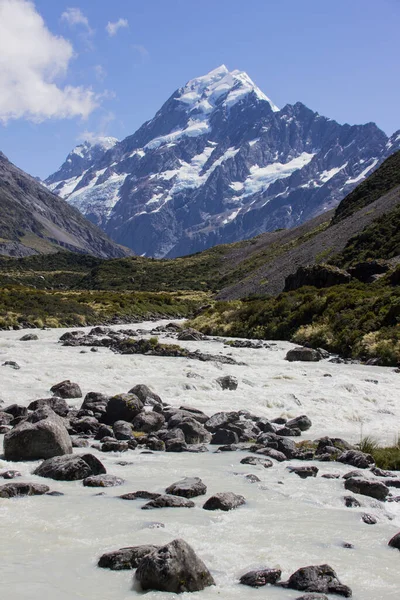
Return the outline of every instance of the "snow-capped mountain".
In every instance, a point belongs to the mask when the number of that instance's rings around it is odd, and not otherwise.
[[[74,149],[60,169],[46,180],[46,184],[106,231],[114,240],[133,249],[137,254],[160,257],[172,257],[199,251],[218,243],[232,242],[279,228],[295,226],[334,206],[390,154],[400,147],[400,132],[390,138],[373,123],[352,126],[342,125],[311,110],[299,102],[280,109],[255,85],[246,73],[221,67],[204,76],[194,79],[173,94],[151,120],[147,122],[134,134],[117,143],[114,138],[92,145],[86,143]]]

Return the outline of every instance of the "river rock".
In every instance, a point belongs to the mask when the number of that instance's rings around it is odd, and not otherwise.
[[[366,469],[370,467],[374,462],[373,457],[369,454],[364,453],[360,451],[354,450],[347,450],[338,457],[338,461],[355,467],[361,469]]]
[[[215,584],[214,580],[206,566],[201,559],[197,556],[192,548],[184,540],[176,539],[170,543],[152,552],[143,558],[139,564],[135,575],[143,590],[147,590],[151,589],[175,593],[192,592],[201,591],[207,587]]]
[[[6,460],[13,461],[19,461],[45,459],[66,454],[72,454],[72,442],[67,430],[64,425],[63,420],[49,408],[43,415],[45,418],[32,423],[27,421],[22,422],[4,436],[4,455]],[[39,411],[35,411],[30,417],[34,419]]]
[[[21,337],[20,340],[21,341],[35,341],[39,340],[39,338],[36,334],[30,333],[31,334],[26,334]]]
[[[335,572],[329,565],[322,565],[305,567],[298,570],[291,576],[286,584],[286,587],[300,591],[335,594],[350,597],[352,594],[350,588],[344,585],[339,581]]]
[[[214,445],[224,445],[237,444],[239,441],[239,437],[237,433],[228,429],[219,429],[212,435],[211,444]]]
[[[55,395],[65,399],[82,398],[82,392],[78,384],[74,383],[69,380],[66,380],[54,385],[49,390]]]
[[[101,475],[107,473],[104,466],[93,454],[87,454],[77,455],[73,455],[59,456],[45,460],[35,469],[34,474],[43,477],[50,478],[55,480],[66,481],[81,480],[93,475]]]
[[[233,376],[227,375],[228,376],[223,376],[216,379],[216,381],[220,387],[224,390],[232,390],[230,391],[236,390],[238,386],[238,382],[237,378]]]
[[[398,550],[400,550],[400,532],[396,534],[390,539],[390,540],[388,544],[389,546]]]
[[[195,506],[194,502],[185,498],[171,495],[160,495],[151,500],[141,508],[145,510],[152,509],[169,507],[176,508],[180,507],[191,508]]]
[[[165,490],[167,494],[184,497],[187,498],[191,498],[206,494],[207,490],[206,486],[199,477],[185,477],[179,481],[172,484]]]
[[[186,444],[198,444],[209,443],[211,440],[211,436],[209,432],[203,425],[193,418],[186,418],[180,423],[179,427],[183,432]]]
[[[251,571],[247,573],[240,578],[240,582],[241,584],[253,587],[259,587],[263,586],[267,584],[276,584],[279,580],[281,576],[281,569],[263,569],[261,570],[257,570]]]
[[[286,422],[285,426],[290,429],[295,428],[299,429],[302,431],[306,431],[311,428],[312,424],[311,420],[305,415],[301,415]]]
[[[112,570],[124,570],[135,569],[143,558],[152,551],[157,550],[160,546],[150,545],[141,545],[139,546],[127,547],[119,549],[119,550],[103,554],[98,561],[98,565],[100,568],[104,568]]]
[[[111,397],[107,403],[105,415],[103,419],[106,424],[112,425],[117,421],[122,421],[133,422],[136,416],[140,413],[143,408],[143,404],[135,394],[121,394]]]
[[[125,441],[130,440],[133,436],[133,431],[132,424],[126,421],[120,420],[114,423],[112,427],[112,433],[114,437],[115,435],[116,440]]]
[[[297,474],[300,478],[305,479],[309,477],[316,477],[319,470],[317,467],[313,466],[306,466],[298,467],[290,466],[286,468],[290,471],[289,472]]]
[[[345,506],[349,508],[357,508],[361,506],[360,502],[354,497],[352,496],[345,496],[344,498]]]
[[[271,460],[253,456],[247,456],[249,457],[244,457],[240,462],[241,464],[252,465],[259,465],[265,468],[269,468],[273,466],[273,464]]]
[[[127,393],[136,395],[143,404],[144,405],[153,405],[157,404],[162,405],[162,399],[146,385],[142,384],[137,384]]]
[[[62,417],[66,417],[69,411],[69,407],[65,399],[54,396],[55,397],[39,399],[31,402],[28,406],[28,410],[35,411],[44,407],[49,407],[57,414]]]
[[[301,347],[297,347],[288,351],[286,355],[285,360],[292,362],[299,361],[312,362],[316,362],[321,360],[321,354],[316,350],[311,348]]]
[[[48,492],[50,489],[48,486],[35,483],[12,482],[14,483],[8,483],[0,486],[0,498],[11,498],[21,496],[25,496],[42,495]]]
[[[114,475],[102,474],[98,474],[100,475],[95,475],[87,477],[83,480],[83,485],[86,487],[113,487],[122,485],[125,483],[124,479],[118,477]]]
[[[135,418],[133,422],[133,427],[135,431],[143,432],[148,433],[157,431],[162,428],[165,422],[165,419],[163,415],[156,412],[149,412],[141,411]]]
[[[377,520],[374,516],[367,513],[363,513],[361,516],[362,521],[367,524],[372,525],[377,524]]]
[[[223,493],[218,493],[212,496],[207,500],[203,506],[203,509],[208,510],[216,510],[229,511],[238,507],[245,504],[245,498],[232,492],[225,492]]]
[[[384,501],[389,493],[389,488],[383,483],[379,481],[363,479],[364,478],[350,478],[345,480],[345,489],[356,493],[374,498],[378,500]]]

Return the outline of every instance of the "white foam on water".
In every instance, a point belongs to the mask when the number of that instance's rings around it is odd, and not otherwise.
[[[204,454],[172,453],[141,454],[140,449],[119,454],[94,452],[110,472],[127,480],[123,487],[102,489],[84,488],[81,482],[59,482],[30,475],[39,462],[10,464],[0,458],[0,470],[15,468],[23,473],[22,481],[37,481],[66,494],[61,497],[42,496],[8,500],[0,498],[2,596],[8,600],[109,600],[128,600],[141,595],[132,589],[132,571],[111,572],[96,567],[100,554],[129,545],[166,543],[179,536],[191,544],[211,570],[217,584],[194,596],[188,593],[178,596],[184,600],[191,598],[235,600],[265,597],[278,600],[296,599],[302,593],[270,587],[258,590],[238,585],[238,579],[245,571],[264,566],[282,568],[284,579],[303,565],[330,563],[342,582],[352,587],[354,600],[397,600],[400,581],[398,571],[400,554],[386,546],[389,539],[400,530],[400,506],[395,503],[381,503],[360,495],[361,509],[345,509],[343,479],[330,480],[319,477],[302,480],[287,470],[288,464],[309,464],[290,461],[265,469],[259,466],[241,465],[242,452],[216,454],[212,451]],[[302,438],[334,435],[356,442],[362,434],[372,434],[391,444],[399,426],[398,376],[393,369],[358,365],[338,365],[323,361],[316,363],[288,363],[283,359],[291,343],[280,342],[266,350],[224,348],[220,341],[178,342],[183,346],[216,354],[231,354],[236,360],[246,362],[247,366],[229,365],[178,358],[115,355],[107,349],[81,354],[81,348],[64,347],[56,341],[64,330],[38,331],[39,341],[19,342],[22,332],[0,332],[0,363],[13,359],[21,365],[20,371],[0,366],[0,397],[7,403],[27,404],[33,399],[50,396],[50,385],[68,378],[80,384],[84,395],[90,390],[111,394],[128,391],[134,384],[146,383],[171,405],[190,404],[210,414],[222,410],[245,409],[264,417],[309,415],[314,425]],[[140,489],[162,492],[167,485],[184,476],[200,476],[208,487],[207,496],[195,498],[196,508],[140,510],[145,501],[123,501],[115,496]],[[229,513],[211,512],[201,509],[206,497],[220,491],[231,491],[244,495],[248,504]],[[240,382],[237,391],[221,391],[214,379],[226,374],[235,375]],[[324,473],[345,473],[352,468],[338,463],[312,462]],[[172,594],[152,591],[145,595],[150,600],[171,600]],[[370,527],[361,521],[363,511],[377,516],[378,524]],[[254,472],[262,481],[251,484],[243,476]],[[163,522],[166,528],[149,528],[150,522]],[[145,323],[135,327],[151,329],[159,323]],[[354,543],[354,549],[343,549],[342,542]],[[187,378],[189,370],[203,378]],[[82,399],[71,401],[71,405],[80,406]],[[116,463],[121,460],[131,463],[123,467]]]

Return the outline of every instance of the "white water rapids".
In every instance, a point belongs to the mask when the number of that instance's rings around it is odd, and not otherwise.
[[[104,490],[83,487],[81,482],[59,482],[30,475],[38,463],[9,463],[0,458],[0,471],[15,468],[24,476],[15,481],[37,481],[65,494],[59,497],[43,496],[0,500],[0,531],[1,597],[7,600],[133,600],[143,595],[132,589],[133,571],[115,572],[96,568],[100,554],[130,545],[166,543],[178,537],[190,543],[212,572],[217,585],[196,594],[181,594],[180,599],[222,600],[265,598],[282,600],[298,598],[302,593],[268,586],[259,590],[237,584],[244,572],[263,566],[282,568],[282,581],[301,566],[327,563],[334,568],[341,582],[352,588],[354,600],[398,600],[400,584],[400,552],[386,546],[390,538],[400,530],[400,503],[382,503],[358,495],[362,508],[345,508],[343,479],[321,479],[323,473],[345,473],[353,468],[336,463],[313,462],[320,470],[317,478],[301,479],[287,470],[288,464],[301,465],[309,463],[290,461],[275,464],[271,469],[239,464],[244,452],[214,453],[215,447],[208,453],[166,453],[142,454],[140,449],[119,454],[93,451],[107,467],[107,472],[125,478],[125,485]],[[180,342],[182,346],[215,354],[228,353],[248,366],[224,365],[187,359],[115,354],[105,348],[81,354],[81,347],[63,347],[57,341],[64,330],[38,331],[39,341],[21,342],[22,331],[0,333],[0,364],[10,359],[22,366],[19,371],[0,365],[0,398],[7,404],[16,403],[26,405],[33,399],[49,397],[51,385],[68,378],[80,384],[83,392],[98,391],[109,395],[127,391],[136,384],[145,383],[172,406],[190,405],[210,413],[242,409],[270,418],[308,414],[314,425],[301,439],[331,435],[357,442],[361,435],[371,434],[383,442],[392,444],[400,428],[399,374],[388,368],[332,364],[325,360],[318,363],[288,363],[283,359],[291,344],[280,342],[268,349],[226,349],[220,341]],[[196,508],[169,508],[141,511],[144,500],[124,501],[116,496],[141,489],[158,492],[184,476],[200,476],[208,488],[207,495],[194,499]],[[232,491],[246,497],[247,505],[227,513],[203,511],[204,500],[215,492]],[[235,375],[240,382],[237,391],[221,391],[214,379],[223,375]],[[144,596],[149,600],[169,600],[177,595],[152,591]],[[363,511],[377,516],[378,524],[371,526],[361,521]],[[251,483],[243,477],[250,472],[256,474],[262,482]],[[150,329],[160,323],[144,323],[133,327]],[[203,378],[187,378],[188,371],[195,372]],[[355,544],[353,549],[342,548],[343,541]],[[70,401],[71,406],[80,406],[82,399]],[[164,523],[164,528],[151,526],[154,521]],[[125,466],[116,464],[121,460],[131,463]],[[89,449],[74,449],[81,454]]]

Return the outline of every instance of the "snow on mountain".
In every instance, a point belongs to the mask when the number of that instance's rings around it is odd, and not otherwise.
[[[92,144],[85,142],[72,151],[60,169],[46,180],[46,184],[106,231],[117,242],[128,246],[140,255],[173,257],[202,250],[215,244],[240,240],[281,227],[292,227],[334,206],[390,154],[400,147],[399,131],[389,139],[374,123],[355,126],[341,125],[312,111],[299,102],[279,109],[244,72],[230,71],[223,65],[204,76],[193,79],[173,94],[150,121],[143,124],[136,133],[119,142],[111,137]]]

